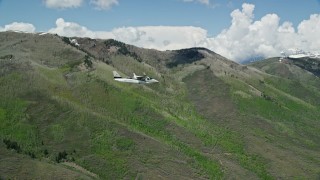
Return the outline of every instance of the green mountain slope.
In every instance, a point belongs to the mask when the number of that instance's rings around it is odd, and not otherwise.
[[[215,53],[203,48],[196,48],[163,52],[138,48],[113,40],[98,40],[86,38],[76,38],[80,46],[73,45],[69,39],[53,35],[44,35],[3,32],[0,35],[0,92],[0,145],[0,177],[6,179],[20,178],[35,179],[55,176],[67,179],[120,179],[124,178],[155,179],[237,179],[318,178],[320,171],[320,133],[319,78],[303,70],[291,71],[285,76],[269,62],[262,66],[245,66],[234,63]],[[159,84],[141,85],[121,83],[113,80],[112,70],[117,70],[122,76],[145,73],[159,80]],[[286,64],[288,69],[297,69],[294,65]],[[269,69],[265,71],[265,65],[270,65]]]

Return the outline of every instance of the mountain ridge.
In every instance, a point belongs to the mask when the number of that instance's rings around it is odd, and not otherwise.
[[[149,179],[154,178],[175,179],[186,178],[223,179],[242,178],[258,179],[297,178],[319,178],[319,122],[319,80],[299,67],[300,76],[294,76],[272,73],[279,71],[270,69],[266,72],[265,66],[241,65],[203,48],[194,48],[172,51],[147,50],[112,40],[97,40],[86,38],[67,38],[49,34],[42,35],[5,32],[0,34],[1,88],[0,104],[1,136],[2,143],[0,151],[7,155],[1,157],[0,167],[8,166],[23,170],[28,170],[35,173],[20,174],[7,168],[1,168],[1,178],[17,178],[25,176],[30,178],[49,177],[36,172],[41,168],[25,166],[26,161],[41,163],[49,175],[63,175],[56,170],[65,168],[63,161],[72,162],[97,175],[100,179],[129,178]],[[159,80],[159,84],[144,86],[118,83],[113,80],[112,70],[128,75],[134,72],[138,74],[145,73]],[[72,170],[62,176],[69,180],[76,177],[87,179],[98,177]],[[14,148],[15,142],[21,148],[19,153]],[[71,43],[71,39],[76,39],[79,46]],[[287,68],[296,69],[294,65],[286,64]],[[18,157],[24,159],[21,163],[14,160]],[[47,168],[46,162],[54,169]]]

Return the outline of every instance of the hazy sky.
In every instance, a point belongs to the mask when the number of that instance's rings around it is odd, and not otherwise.
[[[292,48],[299,48],[308,51],[320,51],[320,0],[189,0],[0,0],[0,31],[13,30],[18,30],[30,32],[38,32],[42,31],[54,33],[65,36],[76,36],[96,38],[112,38],[141,47],[163,50],[185,48],[199,46],[208,48],[235,61],[240,61],[257,56],[269,57],[279,55],[280,50]]]

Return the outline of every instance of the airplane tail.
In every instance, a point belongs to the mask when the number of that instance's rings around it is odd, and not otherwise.
[[[113,74],[114,78],[123,78],[117,73],[119,72],[113,71]]]
[[[133,74],[133,78],[136,79],[137,79],[137,76],[134,72]]]

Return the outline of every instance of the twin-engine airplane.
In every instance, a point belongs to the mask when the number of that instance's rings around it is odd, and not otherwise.
[[[144,84],[148,84],[155,83],[159,82],[159,81],[150,77],[145,75],[143,76],[138,76],[134,73],[133,72],[133,77],[131,78],[123,78],[117,73],[119,72],[113,71],[114,80],[121,82],[129,83]]]

